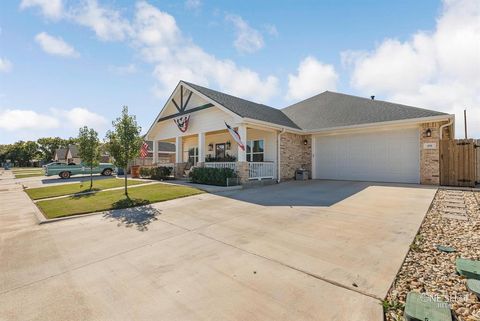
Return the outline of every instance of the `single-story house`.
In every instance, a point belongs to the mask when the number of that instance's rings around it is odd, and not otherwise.
[[[267,179],[286,180],[294,178],[296,169],[307,169],[313,179],[351,180],[433,184],[439,184],[439,139],[454,138],[454,115],[400,104],[327,91],[282,109],[273,108],[184,81],[180,81],[146,134],[146,139],[153,142],[152,151],[153,163],[159,163],[160,143],[169,143],[175,156],[172,162],[177,174],[183,173],[186,165],[213,167],[228,167],[236,170],[242,182],[257,179]]]

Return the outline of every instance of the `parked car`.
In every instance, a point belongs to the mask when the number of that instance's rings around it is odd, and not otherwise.
[[[72,163],[67,164],[63,163],[54,162],[49,164],[45,166],[45,175],[48,176],[59,175],[61,178],[66,179],[72,175],[85,174],[90,174],[90,168],[81,163],[80,164]],[[92,174],[100,174],[104,176],[110,176],[114,171],[114,165],[110,163],[100,163],[99,166],[93,168]]]
[[[47,164],[45,164],[41,167],[44,169],[46,169],[47,166],[56,165],[66,165],[66,163],[64,162],[51,162]]]

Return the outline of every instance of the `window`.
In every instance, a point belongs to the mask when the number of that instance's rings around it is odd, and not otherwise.
[[[264,160],[264,140],[251,140],[247,141],[247,152],[246,150],[247,157],[247,161],[250,162],[263,162]]]
[[[198,161],[198,147],[193,147],[188,150],[188,162],[193,165],[197,165],[196,164]]]

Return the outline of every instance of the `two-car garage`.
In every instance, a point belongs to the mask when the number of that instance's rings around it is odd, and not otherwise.
[[[353,180],[387,182],[414,183],[420,183],[420,141],[419,137],[420,131],[418,127],[409,128],[369,131],[331,135],[325,134],[314,135],[312,140],[313,168],[312,175],[314,179]]]

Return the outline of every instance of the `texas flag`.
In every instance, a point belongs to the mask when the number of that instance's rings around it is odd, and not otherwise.
[[[244,145],[238,132],[230,126],[225,122],[225,124],[229,132],[233,138],[237,143],[239,147],[243,150],[245,150],[245,145]]]

